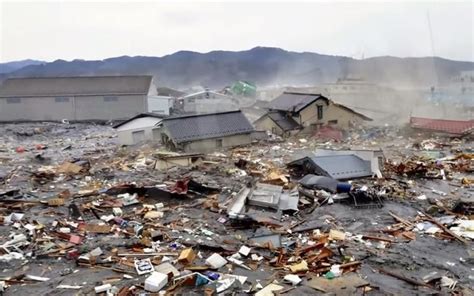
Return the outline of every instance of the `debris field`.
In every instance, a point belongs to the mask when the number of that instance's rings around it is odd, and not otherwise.
[[[157,144],[150,143],[135,147],[118,147],[115,131],[108,125],[53,123],[25,123],[0,125],[0,290],[3,295],[149,295],[321,295],[413,295],[428,294],[474,295],[474,152],[472,137],[455,138],[442,134],[431,134],[394,127],[351,129],[342,141],[300,136],[283,139],[275,136],[247,145],[206,154],[192,153],[172,153]]]

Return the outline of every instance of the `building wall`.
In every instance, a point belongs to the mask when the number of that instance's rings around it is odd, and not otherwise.
[[[330,104],[323,114],[324,123],[328,125],[329,121],[333,121],[337,120],[337,126],[342,128],[346,128],[350,127],[351,123],[359,124],[363,122],[364,120],[358,116],[353,113],[349,111],[332,104]]]
[[[279,135],[283,135],[284,131],[272,120],[267,116],[265,116],[265,117],[255,123],[255,126],[257,130],[264,130],[272,132],[274,134]]]
[[[166,115],[170,115],[170,111],[173,107],[173,100],[171,97],[161,96],[148,96],[148,108],[147,112],[155,113],[160,114]]]
[[[222,140],[222,148],[227,148],[242,145],[251,144],[251,134],[250,133],[246,134],[236,135],[211,139],[199,140],[183,144],[183,150],[186,152],[209,152],[221,149],[217,144],[218,140]]]
[[[134,145],[139,143],[134,143],[133,134],[133,132],[138,131],[144,131],[145,135],[145,141],[160,141],[159,134],[161,133],[153,133],[154,128],[155,129],[159,129],[159,128],[152,126],[154,127],[144,127],[131,129],[123,130],[118,130],[117,133],[118,137],[118,141],[120,145]]]
[[[132,95],[128,96],[113,96],[117,99],[112,99],[108,101],[102,96],[63,97],[68,99],[67,101],[57,102],[55,97],[36,97],[20,98],[20,103],[8,103],[8,98],[0,98],[0,121],[37,121],[60,120],[64,119],[73,120],[110,120],[125,119],[147,111],[146,95]]]
[[[105,96],[92,96],[76,97],[76,115],[75,120],[109,120],[126,119],[136,115],[147,111],[147,107],[146,96],[142,95],[132,95],[128,96],[115,96],[118,101],[106,101]]]
[[[8,103],[7,98],[0,98],[0,121],[36,121],[69,119],[73,119],[74,115],[74,104],[73,99],[71,96],[68,102],[56,102],[55,97],[31,97],[27,98],[19,98],[20,102],[18,103]]]
[[[197,99],[193,102],[184,101],[184,104],[183,108],[185,112],[190,113],[210,113],[223,112],[236,110],[240,107],[232,101],[227,98],[222,99],[220,98],[213,99]]]
[[[323,123],[326,121],[325,115],[326,116],[328,108],[328,105],[322,100],[317,100],[311,104],[304,109],[299,113],[299,119],[298,117],[294,117],[295,120],[303,126],[306,127],[312,125],[310,124]],[[318,110],[317,106],[323,106],[323,116],[322,120],[318,120]]]

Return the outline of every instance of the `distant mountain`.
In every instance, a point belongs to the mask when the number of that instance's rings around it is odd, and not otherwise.
[[[206,53],[200,53],[188,51],[181,51],[161,57],[127,56],[111,58],[100,61],[75,60],[71,61],[58,60],[50,63],[38,64],[31,64],[5,75],[9,77],[40,76],[103,75],[134,74],[149,74],[154,76],[158,85],[179,88],[199,85],[214,88],[219,88],[232,83],[237,80],[246,80],[254,82],[260,87],[274,85],[313,85],[324,82],[333,82],[342,77],[353,77],[362,78],[370,82],[379,83],[396,86],[416,85],[423,87],[445,83],[464,70],[474,70],[474,63],[448,60],[436,57],[410,58],[380,57],[358,60],[342,56],[335,56],[306,52],[292,52],[277,48],[257,47],[246,51],[214,51]]]
[[[37,65],[45,63],[46,62],[35,60],[26,59],[28,60],[17,61],[4,63],[0,63],[0,74],[4,74],[13,72],[26,66],[33,65]]]

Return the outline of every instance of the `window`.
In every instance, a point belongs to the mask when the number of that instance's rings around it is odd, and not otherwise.
[[[116,102],[118,101],[118,97],[116,96],[104,96],[104,102]]]
[[[69,102],[69,98],[67,97],[55,97],[55,101],[56,103],[60,103]]]
[[[328,123],[330,125],[337,125],[338,121],[339,120],[329,120]]]
[[[19,103],[21,103],[21,98],[7,98],[6,101],[8,104]]]
[[[216,147],[218,148],[222,148],[223,146],[223,140],[221,139],[217,139],[216,142]]]
[[[188,103],[194,103],[195,102],[195,98],[189,98],[187,99]]]
[[[323,106],[318,105],[317,108],[317,116],[318,120],[324,119],[323,118]]]

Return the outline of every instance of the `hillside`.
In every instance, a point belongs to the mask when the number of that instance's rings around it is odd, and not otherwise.
[[[214,51],[206,53],[200,53],[188,51],[181,51],[161,57],[124,56],[95,61],[77,60],[70,61],[58,60],[48,63],[27,65],[2,76],[7,77],[42,76],[101,75],[134,74],[152,74],[160,86],[183,87],[198,85],[210,87],[222,87],[240,79],[254,81],[258,86],[281,85],[312,85],[323,82],[332,82],[341,77],[360,77],[372,82],[393,85],[414,85],[423,87],[438,84],[443,84],[461,71],[468,70],[474,70],[474,63],[427,57],[417,58],[379,57],[358,60],[346,57],[325,55],[307,52],[300,53],[287,51],[277,48],[258,47],[245,51]]]

